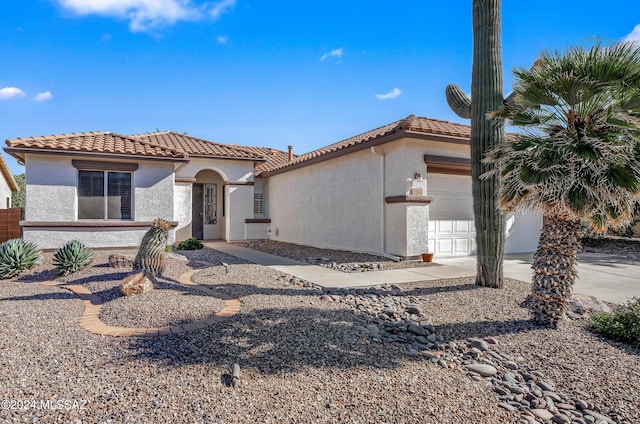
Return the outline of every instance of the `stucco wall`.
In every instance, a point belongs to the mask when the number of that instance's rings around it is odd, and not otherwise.
[[[188,183],[176,183],[174,189],[174,219],[179,222],[176,228],[176,241],[179,242],[190,238],[192,234],[191,219],[192,221],[192,186]]]
[[[26,169],[26,192],[25,221],[75,221],[77,217],[77,202],[76,197],[77,171],[71,164],[71,159],[67,157],[36,155],[28,154],[25,161]]]
[[[269,238],[269,234],[268,234],[267,230],[271,225],[268,223],[245,223],[245,232],[244,237],[246,240],[265,239]]]
[[[339,248],[365,252],[381,252],[382,209],[384,201],[381,184],[382,178],[381,156],[366,150],[269,177],[268,186],[268,209],[271,220],[272,239],[282,241],[314,246]]]
[[[12,208],[11,201],[12,193],[10,188],[5,178],[0,177],[0,209]]]
[[[86,245],[91,248],[110,247],[134,247],[139,245],[147,229],[108,229],[94,228],[86,230],[73,229],[45,228],[25,228],[23,231],[23,238],[35,243],[40,249],[54,249],[59,247],[71,240],[80,240]],[[169,234],[168,244],[173,244],[175,241],[175,231],[171,230]]]
[[[25,221],[77,222],[77,181],[78,171],[72,164],[72,157],[28,154],[25,161],[26,169],[26,196]],[[134,162],[138,163],[138,169],[133,172],[133,211],[134,221],[151,221],[160,216],[170,221],[174,221],[174,183],[173,176],[174,164],[167,162],[139,161],[127,160],[128,163]],[[76,238],[93,247],[108,246],[137,246],[146,230],[138,229],[108,228],[94,228],[82,230],[75,228],[64,229],[24,228],[24,238],[36,242],[41,248],[55,248],[72,239]],[[173,242],[175,235],[172,229],[169,242]]]
[[[229,185],[226,188],[227,199],[226,204],[227,208],[226,235],[225,239],[229,241],[245,240],[245,220],[253,217],[253,186],[242,185],[238,186]]]

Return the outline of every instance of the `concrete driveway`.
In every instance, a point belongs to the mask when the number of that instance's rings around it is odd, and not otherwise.
[[[621,256],[591,253],[583,253],[578,256],[578,277],[574,286],[574,293],[589,295],[605,301],[617,303],[624,303],[631,298],[636,297],[640,298],[640,261]],[[505,256],[504,263],[504,276],[526,282],[531,282],[532,273],[531,266],[533,254],[510,254]],[[475,272],[477,260],[473,257],[447,258],[441,258],[434,261],[440,264]]]

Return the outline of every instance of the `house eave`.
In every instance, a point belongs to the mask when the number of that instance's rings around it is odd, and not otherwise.
[[[4,151],[20,161],[24,162],[26,154],[37,154],[61,156],[74,156],[116,159],[159,161],[177,163],[185,163],[189,162],[189,158],[162,157],[141,155],[110,153],[78,151],[67,151],[47,149],[33,149],[25,148],[5,147]]]
[[[265,178],[304,167],[310,165],[332,159],[341,156],[398,140],[404,138],[408,138],[467,145],[469,144],[469,139],[462,137],[443,135],[407,130],[401,130],[362,143],[321,155],[311,159],[289,165],[270,171],[262,171],[255,175],[261,178]]]

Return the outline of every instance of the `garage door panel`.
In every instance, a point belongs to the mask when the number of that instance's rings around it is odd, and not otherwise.
[[[437,234],[452,234],[453,232],[453,221],[447,220],[438,220],[436,225],[436,230]]]
[[[473,207],[471,191],[471,179],[467,177],[448,176],[436,174],[428,176],[427,180],[428,194],[434,198],[429,207],[430,218],[429,223],[429,245],[435,255],[469,255],[476,251],[475,228],[473,218]]]
[[[438,253],[443,254],[450,254],[452,253],[453,241],[451,238],[438,238],[436,241],[437,248],[435,253],[438,254]]]
[[[471,221],[467,220],[456,220],[455,223],[455,232],[458,233],[468,233],[471,231],[470,228]]]
[[[454,253],[457,254],[466,254],[470,252],[470,248],[471,244],[469,238],[459,239],[460,238],[456,239],[454,244],[455,248]]]

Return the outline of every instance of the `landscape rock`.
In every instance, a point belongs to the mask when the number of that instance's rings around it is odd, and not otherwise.
[[[147,293],[153,290],[154,286],[154,282],[151,276],[143,272],[136,272],[126,276],[122,281],[119,287],[119,291],[121,295],[126,296],[131,296],[131,295]]]
[[[120,254],[110,254],[108,260],[109,266],[113,268],[132,268],[134,261],[134,257]]]
[[[493,376],[497,373],[497,369],[491,365],[485,364],[476,363],[472,364],[469,364],[465,366],[468,370],[476,373],[484,377],[489,377]]]

